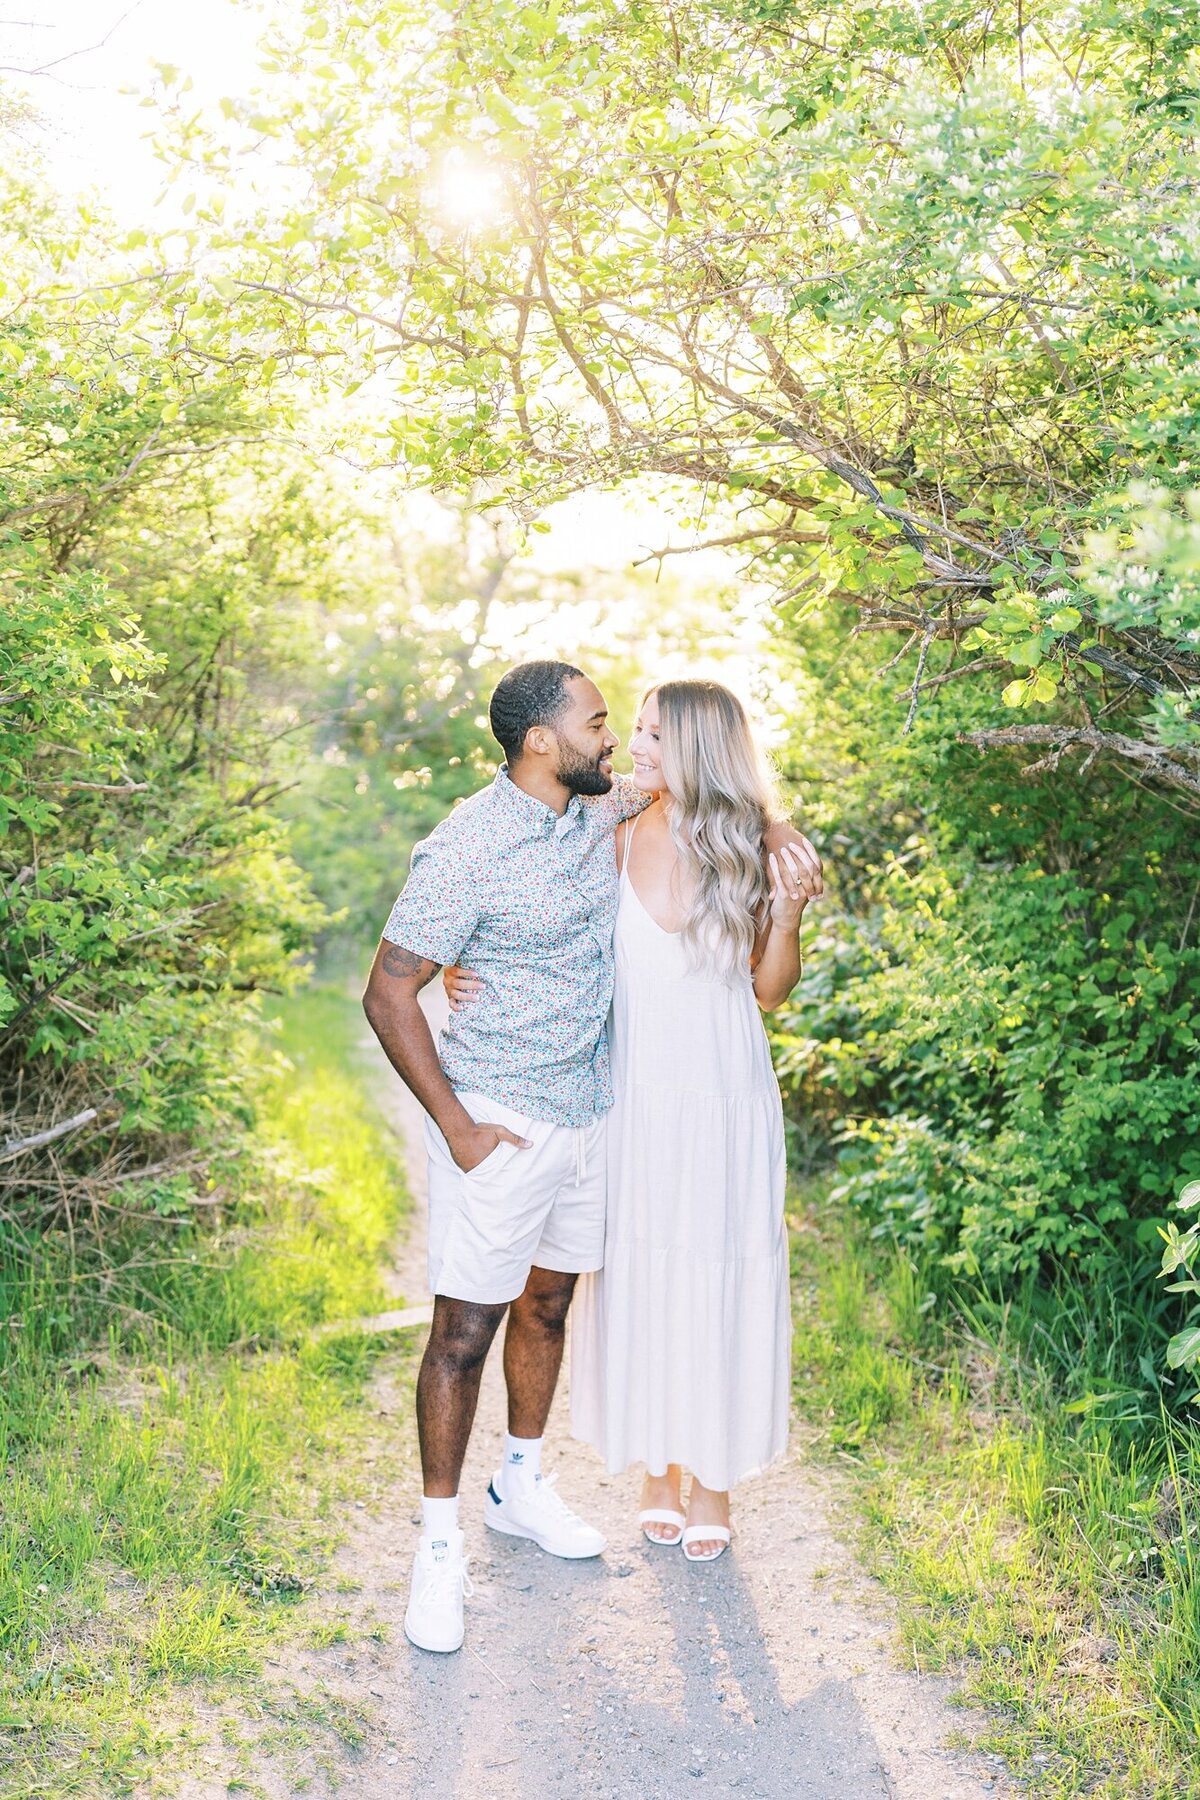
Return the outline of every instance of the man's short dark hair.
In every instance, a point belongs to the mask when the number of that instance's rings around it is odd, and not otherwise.
[[[489,709],[490,727],[510,766],[515,764],[523,752],[527,733],[534,726],[553,727],[569,704],[567,682],[583,675],[582,669],[554,660],[535,660],[515,666],[502,677],[492,696]]]

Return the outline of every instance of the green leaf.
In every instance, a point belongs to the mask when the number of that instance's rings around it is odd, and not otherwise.
[[[1031,637],[1022,643],[1011,645],[1007,651],[1007,659],[1015,667],[1034,668],[1041,662],[1044,652],[1040,637]]]
[[[1200,1360],[1200,1326],[1190,1326],[1172,1337],[1166,1349],[1166,1360],[1169,1368],[1194,1367]]]

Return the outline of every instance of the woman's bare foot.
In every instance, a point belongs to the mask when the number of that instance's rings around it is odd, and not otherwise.
[[[686,1521],[688,1528],[710,1525],[728,1528],[730,1524],[730,1510],[728,1491],[708,1490],[693,1476],[690,1490]],[[695,1538],[690,1540],[687,1547],[692,1559],[701,1560],[717,1556],[724,1547],[726,1540],[722,1538]]]
[[[664,1475],[657,1476],[646,1473],[643,1484],[640,1506],[642,1510],[669,1510],[683,1514],[681,1493],[682,1471],[680,1465],[669,1465]],[[679,1543],[682,1527],[670,1523],[653,1521],[644,1523],[643,1529],[654,1541],[669,1545]]]

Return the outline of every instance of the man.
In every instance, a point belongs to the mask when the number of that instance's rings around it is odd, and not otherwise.
[[[433,1323],[418,1379],[416,1403],[425,1494],[405,1632],[421,1648],[449,1653],[462,1645],[466,1567],[457,1510],[459,1482],[486,1356],[507,1308],[504,1360],[509,1416],[504,1458],[484,1498],[485,1522],[495,1530],[531,1539],[552,1554],[572,1558],[599,1555],[606,1540],[568,1509],[539,1470],[543,1435],[561,1363],[566,1316],[578,1274],[602,1266],[605,1196],[604,1116],[612,1103],[605,1024],[613,988],[612,936],[618,887],[612,839],[618,822],[644,808],[648,798],[611,772],[618,740],[609,728],[603,695],[577,667],[542,660],[515,667],[498,684],[490,705],[490,726],[507,759],[492,785],[459,806],[413,853],[410,877],[387,922],[364,997],[366,1015],[394,1067],[426,1109]],[[451,1017],[437,1050],[417,996],[443,965],[461,961],[487,979],[479,1001]]]

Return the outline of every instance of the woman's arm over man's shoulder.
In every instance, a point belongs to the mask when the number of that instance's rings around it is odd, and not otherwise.
[[[593,817],[613,830],[621,823],[641,813],[652,803],[655,796],[646,792],[630,776],[617,774],[612,777],[612,786],[605,794],[585,797],[585,806],[594,810]]]

